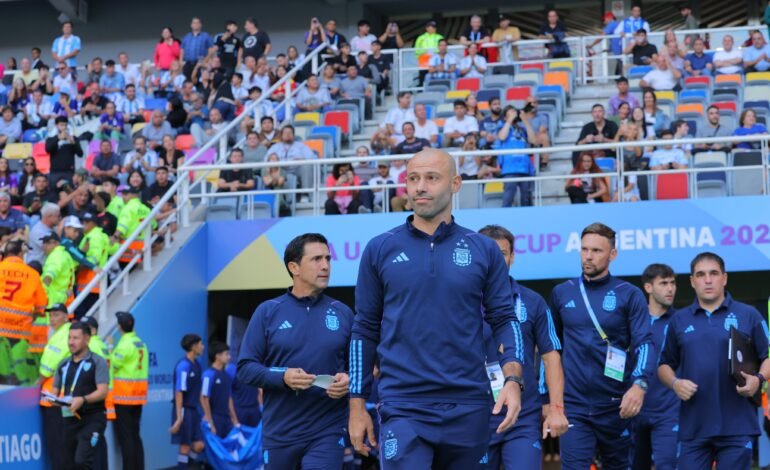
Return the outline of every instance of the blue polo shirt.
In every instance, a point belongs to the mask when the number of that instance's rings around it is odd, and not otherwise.
[[[750,46],[743,49],[743,58],[744,62],[748,62],[753,61],[760,57],[763,54],[770,57],[770,44],[765,44],[763,47],[758,49],[754,45]],[[770,68],[770,64],[767,60],[763,59],[753,66],[758,71],[766,71]]]
[[[183,398],[183,407],[194,409],[198,408],[202,382],[202,369],[199,361],[190,361],[187,357],[183,357],[177,364],[174,371],[174,395],[178,392],[182,392]],[[175,400],[172,396],[172,404]]]
[[[648,389],[645,395],[644,404],[640,413],[641,415],[654,417],[665,416],[671,416],[678,417],[680,404],[680,400],[673,391],[664,385],[658,378],[656,372],[647,379],[648,385]],[[655,351],[662,351],[666,330],[674,314],[674,310],[671,308],[659,317],[650,316],[650,328],[652,335]]]
[[[705,52],[699,56],[692,52],[686,55],[685,60],[690,62],[691,66],[694,70],[702,70],[706,69],[707,65],[712,63],[713,59],[713,55]]]
[[[535,171],[529,155],[525,154],[517,154],[513,155],[502,155],[498,157],[498,161],[501,168],[501,175],[533,175]],[[527,131],[517,126],[512,126],[506,139],[496,141],[493,148],[506,149],[525,149],[529,147],[528,142]]]
[[[768,358],[768,335],[767,324],[755,308],[734,300],[728,293],[721,306],[711,312],[701,308],[697,301],[690,306],[680,310],[672,317],[666,334],[660,362],[669,366],[675,371],[678,378],[690,380],[698,385],[698,390],[690,400],[681,402],[679,436],[683,441],[716,437],[756,435],[760,434],[755,407],[751,401],[737,393],[735,380],[730,376],[728,354],[730,325],[752,339],[760,362]]]
[[[183,38],[181,43],[181,47],[184,51],[184,56],[185,62],[195,62],[207,56],[209,49],[215,44],[208,32],[200,32],[196,35],[189,31]]]
[[[201,396],[208,397],[212,415],[229,417],[229,403],[232,391],[232,381],[230,375],[224,370],[218,370],[214,368],[209,368],[203,374],[202,379]]]

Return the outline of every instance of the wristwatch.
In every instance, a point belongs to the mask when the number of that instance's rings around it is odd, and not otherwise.
[[[520,376],[506,376],[504,380],[504,384],[506,384],[509,382],[514,382],[518,384],[522,392],[523,390],[524,392],[524,382],[522,377]]]
[[[88,402],[88,401],[85,395],[84,395],[81,397],[83,400],[84,405],[89,403]]]
[[[760,389],[766,382],[767,381],[763,374],[760,372],[756,374],[756,376],[759,380],[760,383],[759,384]]]
[[[648,389],[648,384],[646,380],[639,378],[641,379],[637,379],[634,381],[634,385],[638,385],[642,390],[646,392]]]

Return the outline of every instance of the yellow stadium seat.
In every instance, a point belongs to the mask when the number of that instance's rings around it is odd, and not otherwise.
[[[486,183],[484,187],[484,194],[502,193],[504,184],[501,182],[489,182],[491,183]]]
[[[446,93],[445,98],[446,101],[458,100],[459,99],[464,100],[470,95],[471,91],[469,90],[451,90]]]
[[[14,143],[12,144],[7,144],[3,152],[3,157],[10,159],[23,159],[32,156],[33,145],[30,143]]]
[[[138,122],[134,124],[133,123],[131,130],[131,134],[134,135],[142,130],[147,124],[148,123],[142,122]]]
[[[676,100],[674,91],[654,91],[657,100],[660,101],[669,101],[673,103]]]
[[[549,63],[549,70],[565,69],[574,70],[574,65],[572,61],[558,61],[554,62]]]
[[[746,75],[746,80],[747,84],[751,84],[753,82],[761,82],[766,83],[770,82],[770,72],[753,72]]]
[[[312,122],[314,126],[319,126],[321,118],[320,113],[314,112],[303,112],[295,115],[293,120],[295,123],[300,122]]]

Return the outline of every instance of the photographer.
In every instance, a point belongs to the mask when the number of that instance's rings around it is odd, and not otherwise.
[[[83,150],[73,135],[68,125],[68,118],[61,116],[55,119],[57,133],[47,139],[45,145],[46,152],[51,155],[50,162],[50,171],[49,178],[52,183],[56,183],[58,180],[63,178],[70,179],[75,169],[75,156],[83,156]]]
[[[405,43],[401,35],[398,23],[395,21],[388,23],[384,33],[378,38],[380,43],[382,44],[383,49],[399,49],[404,47]]]
[[[530,123],[529,117],[526,112],[522,112],[508,105],[504,110],[505,123],[498,134],[499,144],[498,149],[524,149],[536,144],[535,135]],[[498,159],[502,178],[521,177],[528,177],[535,175],[535,169],[532,163],[531,156],[526,154],[499,155]],[[517,190],[519,190],[521,206],[532,206],[531,193],[533,185],[532,181],[504,182],[503,207],[509,207],[513,206]],[[519,124],[523,124],[523,129]]]

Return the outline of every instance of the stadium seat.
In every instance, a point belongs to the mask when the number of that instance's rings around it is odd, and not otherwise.
[[[564,60],[566,61],[558,61],[550,62],[548,66],[548,71],[563,71],[574,72],[574,63],[571,61]]]
[[[542,81],[542,75],[538,73],[526,72],[522,73],[519,73],[514,76],[513,85],[516,86],[522,86],[526,85],[534,87],[539,86]]]
[[[714,172],[700,172],[696,174],[696,193],[697,197],[725,197],[728,195],[727,176],[726,171],[716,171]],[[728,155],[724,152],[703,152],[695,154],[693,161],[693,168],[723,168],[727,167],[728,161]]]
[[[743,102],[743,109],[752,109],[756,110],[759,109],[770,110],[770,100],[766,100],[748,101],[749,100]]]
[[[95,139],[89,142],[88,149],[87,153],[91,154],[92,153],[99,153],[100,151],[101,141]],[[112,151],[116,153],[118,152],[118,144],[117,140],[112,140],[110,140],[112,147]]]
[[[437,118],[445,118],[450,117],[454,115],[454,105],[451,103],[444,103],[439,105],[438,105],[436,109],[436,114],[435,112]]]
[[[545,67],[544,63],[524,63],[519,66],[519,69],[523,71],[528,70],[537,70],[541,72],[545,72]]]
[[[512,65],[496,65],[492,67],[492,75],[500,75],[515,76],[515,67]]]
[[[770,99],[770,85],[757,85],[744,88],[743,93],[744,101],[754,101],[765,100]]]
[[[763,194],[763,188],[764,182],[761,170],[738,170],[731,172],[732,190],[732,194],[738,196]],[[749,166],[762,166],[762,152],[758,150],[745,150],[737,149],[733,151],[733,166],[738,168]]]
[[[50,155],[46,152],[45,147],[45,141],[34,143],[32,151],[32,156],[35,161],[37,169],[44,174],[48,174],[50,171]]]
[[[303,113],[298,113],[294,116],[293,121],[293,125],[318,126],[320,123],[321,117],[320,113],[314,112],[301,112]]]
[[[688,178],[686,173],[679,173],[665,174],[666,173],[656,175],[656,184],[655,199],[660,200],[685,199],[689,198]]]
[[[678,104],[691,103],[704,103],[708,101],[708,90],[704,89],[685,89],[679,93],[678,98]]]
[[[215,163],[217,159],[217,150],[214,148],[208,148],[196,159],[190,164],[194,166],[197,165],[206,165]],[[198,148],[191,148],[184,151],[186,160],[190,160],[199,150]]]
[[[711,77],[705,76],[694,76],[685,78],[684,83],[684,89],[711,89]]]
[[[339,155],[341,147],[341,129],[337,126],[317,126],[312,128],[310,133],[309,138],[314,139],[322,139],[328,142],[331,147],[329,150],[336,156]]]
[[[723,75],[717,75],[714,80],[714,88],[739,88],[743,86],[743,79],[742,75],[736,74],[725,74]]]
[[[676,102],[676,94],[672,91],[654,91],[658,104],[662,104],[666,103],[675,104]]]
[[[731,101],[741,101],[741,89],[737,88],[717,88],[712,91],[712,95],[711,99],[712,103],[714,102]]]
[[[213,199],[211,204],[206,209],[206,221],[219,220],[233,220],[237,219],[239,200],[237,196],[228,197],[218,197]]]
[[[509,88],[505,91],[505,104],[512,104],[518,107],[523,107],[524,103],[528,97],[533,95],[533,91],[531,87],[527,86],[517,86]]]
[[[450,90],[445,94],[444,99],[445,102],[451,102],[457,100],[465,100],[471,92],[470,90]]]
[[[191,134],[185,134],[181,135],[178,135],[175,140],[175,144],[176,148],[183,151],[192,148],[195,144],[195,140]]]
[[[488,75],[483,78],[483,89],[505,89],[512,85],[512,77],[504,75]]]
[[[90,173],[91,170],[93,166],[93,162],[97,154],[98,153],[91,153],[87,155],[84,165],[84,168]]]
[[[32,154],[33,145],[30,143],[14,143],[10,144],[7,144],[2,154],[4,158],[11,159],[23,159],[31,156]]]
[[[457,80],[455,87],[456,90],[467,90],[472,92],[480,90],[481,85],[481,78],[461,78]]]
[[[306,146],[310,148],[315,153],[318,158],[327,158],[328,156],[324,154],[325,144],[323,140],[319,139],[310,139],[303,142]]]
[[[426,112],[426,115],[428,119],[433,119],[435,111],[435,107],[434,105],[424,104]]]
[[[134,124],[133,124],[131,128],[131,134],[132,136],[136,134],[142,130],[147,124],[146,122],[139,122]]]
[[[746,74],[746,86],[749,87],[759,85],[770,85],[770,72],[754,72]]]
[[[46,131],[44,127],[44,129],[31,129],[24,131],[21,139],[22,143],[31,143],[33,144],[40,141],[44,139]]]
[[[701,124],[701,119],[697,118],[691,118],[689,119],[684,119],[684,121],[688,124],[689,130],[689,136],[693,136],[697,135],[697,130],[698,128]]]
[[[502,206],[503,194],[503,188],[504,184],[501,182],[492,182],[484,184],[483,196],[482,197],[482,208],[500,207]]]
[[[600,158],[595,158],[595,162],[599,168],[606,172],[616,172],[616,159],[609,157],[598,157]]]
[[[652,70],[652,66],[634,66],[629,69],[628,76],[629,79],[633,78],[640,79],[646,75],[646,74]]]
[[[327,111],[323,117],[323,122],[325,126],[335,126],[339,127],[345,139],[349,141],[351,136],[351,114],[347,111]]]
[[[160,110],[165,112],[167,106],[168,100],[164,98],[149,98],[145,99],[145,103],[144,110],[151,111]]]
[[[690,103],[688,104],[678,105],[676,108],[675,114],[677,118],[696,117],[702,117],[705,113],[704,109],[704,105],[699,103]]]
[[[241,220],[260,219],[278,217],[278,206],[277,199],[279,196],[275,194],[256,194],[258,195],[244,196],[240,202],[239,219]],[[249,207],[250,203],[248,198],[251,198],[251,203],[252,217],[248,217]]]
[[[413,100],[413,104],[421,103],[436,106],[444,102],[444,98],[447,92],[427,91],[427,92],[420,93],[414,96]]]
[[[543,85],[557,85],[562,87],[566,95],[567,94],[571,93],[570,73],[566,71],[555,71],[553,72],[547,72],[544,76],[543,81]]]
[[[501,93],[501,89],[482,89],[477,92],[476,97],[479,104],[485,103],[494,98],[500,99]]]
[[[363,115],[360,114],[360,109],[358,104],[346,103],[341,103],[337,102],[333,107],[334,110],[339,111],[347,111],[350,115],[352,127],[352,132],[357,134],[357,133],[361,132],[362,122]]]
[[[737,104],[734,102],[716,102],[711,104],[716,107],[720,110],[720,115],[736,116],[737,110]]]

